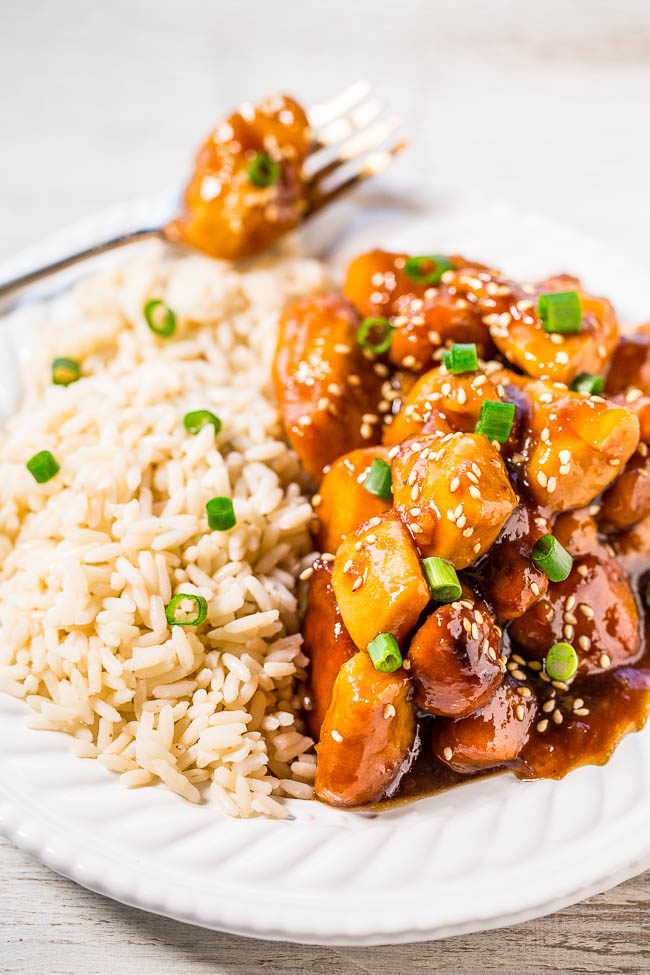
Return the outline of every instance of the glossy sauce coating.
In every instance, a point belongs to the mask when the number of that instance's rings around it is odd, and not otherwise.
[[[321,551],[335,553],[343,538],[369,519],[379,516],[390,509],[393,500],[380,498],[366,489],[364,483],[375,459],[379,459],[390,465],[389,451],[386,447],[376,446],[362,448],[346,453],[331,464],[324,477],[319,489],[319,500],[315,508],[319,522],[317,537],[318,545]]]
[[[315,563],[309,583],[307,603],[303,624],[304,651],[310,660],[310,675],[307,695],[308,707],[306,711],[307,722],[312,735],[318,740],[321,726],[330,703],[333,687],[340,668],[357,650],[343,623],[331,583],[332,563],[319,561]]]
[[[315,788],[317,797],[339,807],[360,805],[380,799],[407,769],[413,756],[417,727],[410,680],[403,669],[392,673],[381,673],[374,668],[367,653],[360,652],[342,666],[335,684],[332,700],[323,725],[317,750],[318,760]]]
[[[381,395],[382,375],[369,368],[357,339],[359,320],[357,314],[345,300],[335,294],[302,300],[291,305],[281,318],[279,337],[273,372],[283,423],[292,444],[307,471],[316,481],[320,481],[324,468],[345,452],[378,442],[381,434],[380,418],[376,411]]]
[[[415,688],[415,699],[417,706],[432,714],[450,717],[461,717],[479,708],[493,695],[503,676],[503,668],[500,664],[500,641],[494,626],[494,621],[485,603],[475,598],[470,590],[465,590],[459,601],[438,606],[414,634],[409,650],[410,672]]]
[[[228,259],[245,258],[265,250],[300,222],[308,203],[302,168],[311,140],[307,116],[299,104],[287,96],[274,94],[254,106],[246,104],[217,127],[206,140],[197,154],[194,170],[185,191],[182,212],[166,229],[169,239],[181,241],[214,257]],[[250,168],[257,154],[264,152],[277,168],[277,177],[269,186],[259,186],[251,179]]]

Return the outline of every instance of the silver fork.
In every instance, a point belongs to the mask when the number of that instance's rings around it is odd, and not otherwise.
[[[307,113],[314,138],[305,166],[309,204],[304,219],[313,215],[367,178],[384,170],[393,158],[404,146],[403,141],[393,141],[392,137],[401,122],[398,117],[384,115],[385,107],[380,100],[371,96],[371,85],[366,81],[358,81],[327,102],[312,107]],[[149,238],[166,240],[164,219],[159,225],[141,227],[100,241],[88,247],[0,283],[0,305],[5,312],[26,288],[42,279],[115,249]]]

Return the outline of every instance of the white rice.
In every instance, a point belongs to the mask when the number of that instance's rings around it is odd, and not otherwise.
[[[271,367],[278,313],[289,300],[323,289],[327,281],[322,264],[288,255],[268,260],[242,272],[230,265],[196,257],[173,257],[155,245],[125,267],[85,280],[69,296],[41,307],[36,352],[25,375],[23,404],[7,424],[0,441],[0,690],[24,699],[33,710],[30,725],[73,735],[78,756],[97,759],[131,788],[160,783],[194,803],[207,794],[227,815],[288,815],[277,797],[311,798],[315,765],[312,744],[300,724],[296,687],[306,664],[298,628],[296,578],[310,559],[310,510],[296,457],[283,441],[272,390]],[[208,602],[208,622],[199,629],[167,625],[165,608],[174,593],[201,594]],[[163,298],[177,314],[177,334],[160,340],[148,329],[141,310],[150,298]],[[215,495],[232,497],[238,524],[229,532],[209,531],[204,504]],[[80,360],[84,378],[66,388],[51,384],[50,363],[58,355]],[[41,486],[24,466],[32,454],[48,448],[62,470]],[[216,439],[211,425],[193,437],[182,424],[188,410],[211,409],[224,424]]]

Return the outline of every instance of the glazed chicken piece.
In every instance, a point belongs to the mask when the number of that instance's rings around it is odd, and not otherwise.
[[[607,373],[605,387],[606,395],[625,394],[630,388],[637,389],[646,395],[650,397],[650,321],[632,333],[620,336],[616,347],[613,352]]]
[[[639,423],[633,413],[625,407],[613,405],[599,397],[571,391],[560,385],[539,381],[527,381],[510,373],[507,380],[524,391],[528,405],[527,437],[523,450],[523,466],[530,493],[535,501],[551,512],[583,507],[616,478],[637,447],[639,436]],[[506,382],[505,372],[500,378]]]
[[[393,492],[395,508],[416,539],[418,547],[424,556],[438,556],[449,561],[458,569],[471,565],[492,545],[515,507],[517,500],[499,452],[484,435],[455,433],[442,438],[426,434],[410,438],[402,444],[393,460]]]
[[[596,523],[583,511],[566,513],[556,520],[553,533],[559,542],[570,552],[574,560],[571,572],[563,582],[551,582],[545,595],[523,615],[509,624],[509,633],[528,657],[542,661],[554,643],[564,641],[573,645],[578,657],[578,676],[597,674],[633,661],[639,649],[639,619],[636,603],[626,576],[620,564],[598,541]]]
[[[650,558],[650,514],[636,524],[633,528],[612,536],[609,541],[614,551],[619,563],[630,578],[642,572],[648,566]]]
[[[437,350],[442,346],[455,342],[476,344],[481,357],[488,358],[494,349],[487,326],[483,323],[473,294],[468,296],[461,286],[449,287],[438,278],[444,273],[433,261],[414,263],[415,259],[405,254],[374,250],[360,256],[349,265],[343,291],[362,316],[388,318],[396,328],[388,355],[392,363],[417,372],[430,366]],[[454,254],[447,259],[453,269],[464,268],[478,270],[484,267]]]
[[[324,468],[345,452],[379,442],[380,428],[377,404],[380,399],[383,376],[370,366],[357,342],[358,318],[351,306],[338,295],[311,297],[287,307],[281,319],[273,373],[283,423],[290,441],[308,472],[316,481],[320,481]]]
[[[531,286],[521,286],[511,281],[502,280],[486,285],[483,294],[479,296],[479,305],[483,313],[483,320],[489,327],[492,340],[505,358],[530,376],[570,384],[580,373],[601,374],[618,340],[618,325],[614,309],[606,299],[592,296],[581,288],[578,279],[565,275],[557,275]],[[538,297],[544,293],[577,291],[582,309],[582,326],[580,331],[567,334],[546,332],[537,310]]]
[[[435,722],[432,742],[433,752],[436,759],[456,771],[467,774],[491,768],[504,766],[525,771],[525,765],[519,756],[530,735],[537,711],[535,694],[525,697],[520,696],[513,681],[508,677],[481,709],[466,717],[455,720],[441,719]]]
[[[429,713],[450,717],[462,717],[479,708],[492,696],[502,679],[502,670],[499,665],[500,639],[494,625],[494,620],[484,603],[465,586],[460,600],[437,607],[415,633],[409,649],[410,672],[415,688],[415,703]]]
[[[614,533],[627,530],[650,513],[650,460],[645,444],[639,444],[646,449],[640,453],[638,448],[629,460],[622,473],[602,495],[597,520],[602,531],[609,533]]]
[[[540,508],[521,503],[513,512],[499,537],[476,568],[475,573],[479,588],[491,607],[497,620],[503,621],[522,616],[548,589],[548,576],[532,562],[532,549],[539,538],[551,532],[551,524]]]
[[[318,740],[321,726],[330,702],[335,681],[341,666],[355,654],[357,650],[342,621],[331,583],[331,563],[318,560],[314,565],[314,571],[310,578],[306,610],[303,623],[304,650],[310,661],[308,693],[310,707],[305,711],[311,735]]]
[[[302,168],[312,139],[305,111],[291,98],[279,94],[264,98],[255,108],[249,103],[233,114],[210,134],[197,155],[194,171],[185,191],[182,214],[166,228],[168,239],[181,241],[214,257],[228,259],[244,258],[262,252],[299,223],[307,207],[306,191]]]
[[[613,404],[625,407],[637,417],[640,429],[640,439],[645,445],[650,444],[650,395],[643,393],[637,388],[631,388],[624,392],[613,395],[607,395],[607,401]]]
[[[376,671],[367,652],[359,652],[341,667],[335,684],[331,702],[322,726],[320,742],[316,747],[318,756],[315,791],[318,798],[336,806],[356,806],[379,800],[397,786],[400,776],[408,767],[413,754],[417,731],[415,706],[412,700],[412,686],[403,668],[388,674]]]
[[[381,515],[391,507],[393,499],[383,499],[370,491],[363,485],[376,458],[390,466],[389,450],[385,447],[377,446],[358,449],[342,456],[332,463],[325,475],[319,489],[319,502],[316,507],[319,524],[317,539],[320,551],[335,553],[343,538],[369,519]]]
[[[473,433],[480,415],[483,402],[487,400],[499,401],[503,399],[494,383],[483,373],[450,374],[444,366],[429,371],[419,378],[410,390],[398,414],[384,431],[383,442],[387,445],[399,444],[408,437],[421,432],[426,427],[427,432],[438,432],[443,433],[461,431]]]
[[[355,644],[363,651],[379,633],[390,633],[402,647],[430,599],[429,589],[422,574],[418,553],[412,538],[396,512],[390,511],[383,516],[371,519],[345,538],[340,544],[334,563],[332,583],[343,620]]]

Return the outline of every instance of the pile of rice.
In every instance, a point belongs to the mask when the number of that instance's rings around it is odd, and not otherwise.
[[[23,699],[33,710],[30,726],[74,735],[77,756],[97,759],[131,788],[160,783],[194,803],[207,794],[229,816],[288,815],[277,797],[311,798],[315,766],[312,740],[303,733],[296,690],[305,668],[297,609],[297,577],[312,558],[309,530],[312,513],[296,457],[284,442],[272,390],[271,367],[279,311],[289,300],[324,289],[327,277],[321,264],[287,254],[238,272],[231,265],[196,257],[176,257],[156,245],[126,266],[83,281],[69,296],[41,308],[36,350],[25,376],[23,403],[0,436],[0,689]],[[168,626],[164,610],[175,593],[194,593],[208,600],[208,621],[199,628]],[[177,332],[169,339],[156,338],[143,319],[144,303],[162,297],[177,314]],[[237,525],[229,532],[209,531],[204,504],[215,495],[233,498]],[[62,469],[51,481],[39,486],[24,465],[33,454],[49,449]],[[81,361],[83,378],[65,388],[51,384],[51,361],[60,355]],[[193,436],[182,425],[186,412],[208,408],[223,421],[217,438],[211,424]]]

